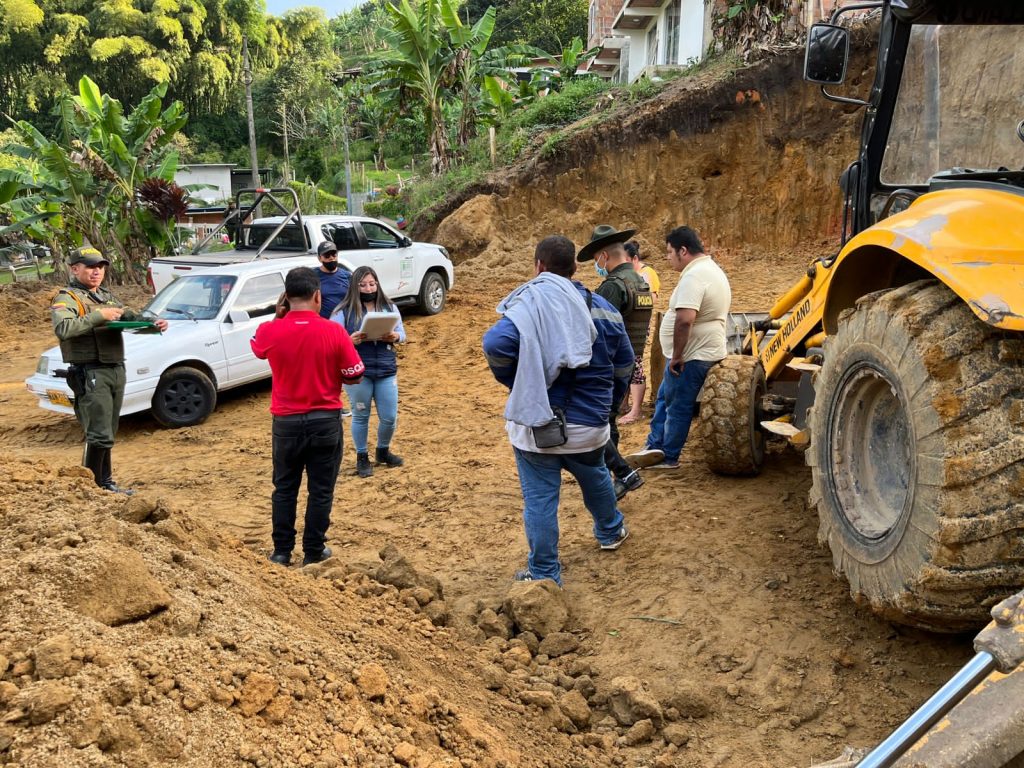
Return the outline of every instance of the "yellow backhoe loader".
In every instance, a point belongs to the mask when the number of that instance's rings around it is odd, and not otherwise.
[[[994,768],[1024,768],[1024,661],[1024,595],[1023,591],[1001,602],[991,610],[992,621],[975,639],[976,655],[876,748],[864,752],[848,749],[842,757],[814,768]]]
[[[811,502],[820,516],[819,538],[830,546],[836,570],[847,577],[853,598],[890,620],[940,631],[961,631],[979,627],[991,607],[1024,585],[1024,234],[1024,2],[1010,0],[883,0],[846,4],[809,31],[804,78],[819,85],[827,98],[866,109],[859,155],[840,179],[845,198],[842,243],[838,253],[813,260],[803,277],[767,313],[730,316],[730,356],[710,371],[701,400],[701,425],[709,468],[722,474],[749,475],[760,472],[769,440],[786,440],[803,450],[812,471]],[[842,25],[858,12],[879,30],[874,86],[864,100],[828,91],[844,81],[850,46],[850,30]]]

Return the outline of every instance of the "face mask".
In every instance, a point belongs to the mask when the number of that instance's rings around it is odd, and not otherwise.
[[[361,302],[368,303],[375,302],[379,293],[375,291],[369,293],[359,292]]]
[[[608,273],[607,269],[603,268],[598,265],[595,260],[595,270],[598,276],[603,277],[607,277]]]
[[[337,270],[338,266],[338,261],[321,261],[322,265],[325,271],[329,272],[333,272]]]

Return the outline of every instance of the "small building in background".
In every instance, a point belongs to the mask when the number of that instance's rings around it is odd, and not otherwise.
[[[589,7],[588,48],[602,47],[601,53],[590,62],[588,71],[617,83],[631,83],[643,77],[656,77],[665,70],[684,68],[700,62],[715,42],[715,19],[728,13],[731,3],[727,0],[591,0]],[[805,27],[828,16],[836,4],[836,0],[792,0],[788,7],[792,23]]]
[[[192,201],[198,205],[206,205],[223,204],[232,197],[232,170],[236,164],[201,163],[180,166],[175,175],[175,182],[180,186],[196,185],[201,184],[207,186],[189,193]]]

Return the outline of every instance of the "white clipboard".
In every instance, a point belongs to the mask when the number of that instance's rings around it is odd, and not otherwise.
[[[366,335],[367,340],[375,341],[394,331],[399,320],[399,314],[388,312],[368,312],[363,316],[361,324],[358,330]]]

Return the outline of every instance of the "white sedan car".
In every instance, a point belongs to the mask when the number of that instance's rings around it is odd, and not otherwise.
[[[297,266],[320,267],[316,257],[302,257],[245,263],[200,270],[174,281],[152,299],[146,308],[147,314],[168,320],[169,328],[162,334],[125,332],[126,384],[121,416],[151,409],[156,420],[164,426],[175,428],[200,424],[216,408],[217,392],[271,376],[268,362],[254,357],[249,343],[258,326],[274,317],[277,299],[283,290],[286,272]],[[42,354],[35,374],[26,380],[27,389],[39,398],[40,408],[73,415],[73,395],[66,381],[67,366],[57,346]]]

